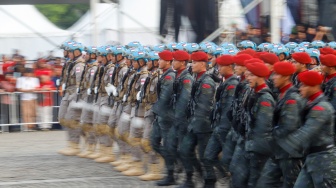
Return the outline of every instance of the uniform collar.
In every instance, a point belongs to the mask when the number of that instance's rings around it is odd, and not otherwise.
[[[267,87],[266,83],[264,83],[260,85],[256,87],[255,87],[254,91],[255,89],[255,93],[257,93],[263,89]]]
[[[281,88],[280,89],[280,97],[281,99],[284,95],[286,91],[287,93],[287,91],[291,86],[292,88],[292,85],[294,84],[290,83],[285,86]]]
[[[169,68],[165,69],[162,70],[163,73],[167,72],[167,71]]]
[[[336,77],[336,73],[326,76],[325,82],[327,82],[333,78],[334,77]]]
[[[197,81],[206,71],[201,71],[203,72],[199,72],[197,75],[197,79],[196,77]]]
[[[177,71],[177,76],[178,78],[185,69],[186,71],[186,68],[182,69]]]
[[[241,78],[240,80],[242,83],[245,79],[245,75],[244,74],[239,78]]]
[[[323,92],[321,91],[318,92],[312,95],[308,98],[309,100],[309,102],[313,102],[316,98],[323,94]]]
[[[224,76],[225,80],[226,80],[233,76],[233,74],[229,74],[229,75]]]

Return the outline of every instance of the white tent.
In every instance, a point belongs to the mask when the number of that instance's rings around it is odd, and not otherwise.
[[[0,54],[11,54],[13,49],[18,49],[22,55],[26,56],[26,59],[31,60],[37,58],[39,53],[46,55],[49,50],[54,50],[54,55],[62,56],[62,52],[56,47],[59,45],[70,37],[70,32],[58,28],[53,24],[44,16],[32,5],[2,5],[0,8],[1,28],[0,31]]]
[[[122,0],[118,11],[118,6],[115,4],[97,4],[96,7],[97,12],[96,15],[96,25],[98,37],[98,45],[103,45],[110,41],[117,41],[124,44],[133,41],[138,41],[144,44],[157,44],[159,40],[158,41],[159,20],[160,16],[159,1],[155,0]],[[75,40],[77,40],[87,45],[93,45],[93,40],[91,36],[91,31],[94,26],[91,22],[91,13],[89,10],[85,15],[67,30],[73,32]],[[120,35],[117,34],[120,30]]]

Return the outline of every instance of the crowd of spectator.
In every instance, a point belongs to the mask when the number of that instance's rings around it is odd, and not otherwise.
[[[63,59],[59,57],[54,57],[51,52],[46,58],[39,58],[35,61],[31,62],[26,61],[23,55],[20,54],[18,50],[15,50],[12,56],[3,55],[0,65],[2,73],[0,76],[0,99],[1,107],[0,105],[1,117],[0,124],[11,124],[10,117],[11,119],[10,109],[15,103],[12,96],[13,92],[22,92],[14,97],[20,102],[16,105],[19,109],[18,118],[20,122],[24,123],[23,125],[24,131],[45,130],[49,130],[52,128],[53,112],[52,106],[58,102],[55,98],[54,92],[51,91],[56,90],[56,80],[60,78],[61,75]],[[2,131],[8,131],[8,127],[2,127]],[[44,122],[37,125],[34,122]]]
[[[310,42],[318,40],[325,42],[335,41],[334,35],[333,37],[331,28],[322,26],[313,27],[309,25],[299,24],[293,27],[290,34],[281,33],[281,43],[285,44],[288,42],[298,42],[296,43],[305,42]],[[219,37],[221,42],[229,42],[238,43],[244,40],[251,40],[257,44],[266,43],[266,42],[271,43],[271,38],[270,29],[265,27],[254,27],[248,24],[244,30],[238,28],[237,24],[233,23],[230,28],[224,31]]]

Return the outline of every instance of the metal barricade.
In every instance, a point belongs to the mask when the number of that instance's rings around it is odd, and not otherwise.
[[[59,124],[58,118],[58,114],[59,106],[61,101],[61,97],[58,91],[55,90],[51,91],[37,91],[29,94],[34,94],[37,98],[34,100],[22,100],[22,92],[4,92],[0,93],[0,122],[1,132],[9,132],[12,127],[19,127],[20,131],[25,131],[28,125],[33,125],[37,128],[42,125],[47,124],[53,126]],[[24,118],[23,115],[26,115],[29,114],[33,117]],[[31,121],[27,121],[27,119],[31,119]]]

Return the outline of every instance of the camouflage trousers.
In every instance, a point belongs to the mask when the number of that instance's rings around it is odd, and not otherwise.
[[[314,153],[307,155],[304,164],[294,185],[294,188],[303,188],[301,187],[308,188],[327,188],[336,187],[336,158],[335,149],[331,149],[331,150]]]
[[[257,184],[256,188],[273,187],[291,188],[293,187],[302,166],[302,159],[279,159],[269,158],[265,165]]]
[[[203,166],[204,166],[205,157],[204,155],[206,147],[211,136],[211,133],[195,133],[192,131],[189,132],[187,132],[187,133],[183,139],[180,148],[180,153],[182,161],[186,174],[192,174],[194,171],[195,168],[200,174],[203,174],[202,167]],[[197,147],[199,159],[197,159],[197,156],[195,152],[196,147]]]
[[[205,159],[204,163],[205,165],[205,169],[206,173],[205,174],[204,179],[213,180],[217,179],[215,174],[214,167],[215,165],[219,171],[220,171],[223,175],[225,171],[220,164],[219,155],[224,149],[226,138],[228,131],[226,130],[221,130],[217,127],[216,127],[209,140],[207,146],[205,150],[205,155],[204,153]]]
[[[245,144],[242,138],[240,138],[237,142],[237,144],[234,150],[232,158],[229,169],[231,174],[231,183],[232,183],[231,187],[236,188],[243,188],[247,187],[248,175],[249,175],[248,166],[248,161],[246,157],[245,156]]]

